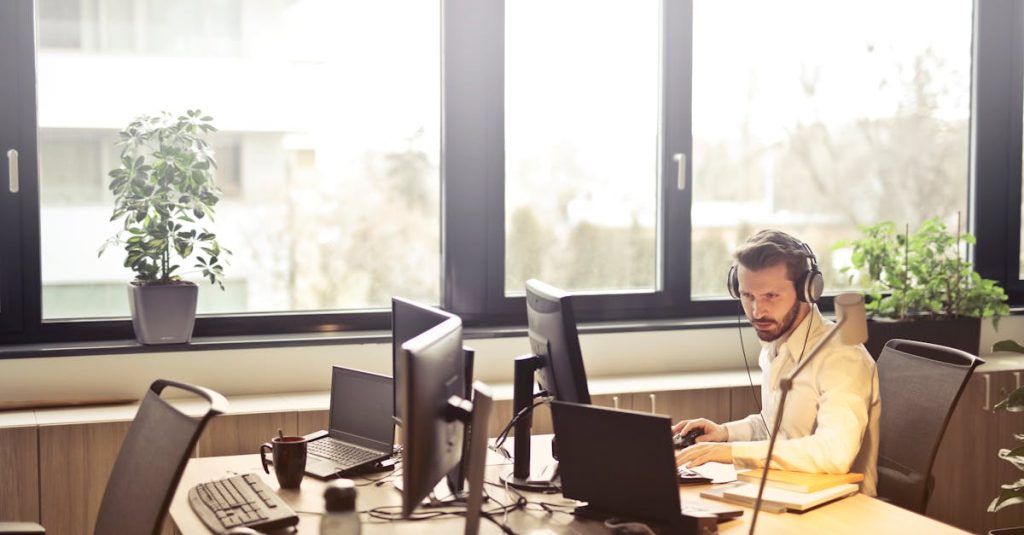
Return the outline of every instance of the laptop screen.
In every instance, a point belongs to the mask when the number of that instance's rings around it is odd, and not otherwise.
[[[329,432],[331,437],[373,449],[390,452],[394,442],[393,399],[393,381],[391,377],[342,367],[334,365],[332,377]]]

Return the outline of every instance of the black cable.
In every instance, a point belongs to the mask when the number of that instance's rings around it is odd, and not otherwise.
[[[509,535],[517,535],[514,531],[505,524],[501,522],[494,518],[492,514],[481,510],[481,516],[486,519],[490,521],[496,525],[505,533]]]
[[[552,398],[545,393],[547,392],[542,392],[534,397],[545,396],[529,406],[522,409],[511,419],[505,427],[498,435],[493,446],[490,446],[490,450],[502,452],[506,458],[511,458],[507,451],[503,451],[502,447],[512,429],[517,422],[527,414],[531,413],[536,407],[545,403],[549,402]]]
[[[398,468],[380,477],[374,478],[363,476],[359,476],[363,481],[354,484],[356,487],[360,487],[372,485],[380,486],[382,484],[386,483],[392,479],[397,479],[401,474],[401,468]]]
[[[766,432],[769,432],[767,424],[763,414],[763,410],[762,405],[756,393],[754,385],[752,381],[752,377],[745,351],[745,345],[742,330],[742,320],[743,312],[742,301],[738,300],[737,326],[743,359],[750,387],[752,397],[758,409],[758,414],[762,420]]]

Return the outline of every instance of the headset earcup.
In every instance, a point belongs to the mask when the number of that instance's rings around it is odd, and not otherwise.
[[[804,273],[797,285],[798,300],[812,304],[817,302],[822,296],[824,285],[823,274],[815,267]]]
[[[730,267],[727,277],[727,288],[730,296],[735,299],[739,299],[740,297],[737,268],[735,264]]]

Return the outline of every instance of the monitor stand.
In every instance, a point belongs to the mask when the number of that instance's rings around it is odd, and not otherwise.
[[[513,416],[518,415],[525,410],[514,426],[513,470],[501,474],[500,478],[502,482],[516,489],[543,492],[559,492],[557,460],[551,467],[546,467],[533,478],[531,472],[531,447],[532,409],[534,395],[535,373],[542,365],[542,359],[536,355],[524,355],[516,358],[514,366]],[[552,440],[552,453],[554,454],[554,440]]]

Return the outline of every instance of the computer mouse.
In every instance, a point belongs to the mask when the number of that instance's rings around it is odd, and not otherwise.
[[[260,532],[248,527],[240,526],[236,526],[221,532],[221,535],[260,535]]]
[[[683,436],[681,433],[673,435],[673,444],[676,449],[683,449],[695,444],[698,437],[704,434],[704,430],[701,428],[695,428]]]

